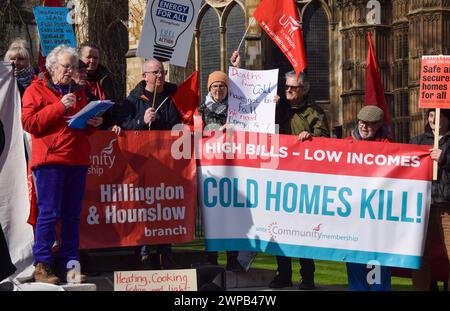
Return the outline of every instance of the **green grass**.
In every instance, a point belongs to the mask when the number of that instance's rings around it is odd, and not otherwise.
[[[315,281],[317,284],[338,286],[347,286],[347,277],[345,263],[331,261],[315,260],[316,269],[315,276]],[[277,266],[275,256],[263,253],[259,253],[252,264],[252,268],[256,268],[272,270],[276,270]],[[392,277],[391,282],[393,291],[407,291],[412,290],[412,282],[410,278]],[[187,244],[180,244],[175,247],[179,249],[204,250],[203,240],[196,240],[195,242]],[[293,282],[299,282],[300,277],[299,272],[299,264],[298,259],[293,259]],[[224,252],[219,252],[219,264],[226,266],[226,256]]]

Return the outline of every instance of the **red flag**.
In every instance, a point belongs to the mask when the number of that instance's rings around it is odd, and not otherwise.
[[[281,49],[291,63],[298,76],[307,66],[306,57],[303,40],[302,30],[296,5],[294,0],[263,0],[258,6],[254,13],[255,18],[263,29]]]
[[[365,101],[364,105],[373,105],[377,106],[383,110],[384,114],[384,119],[389,129],[390,129],[390,121],[389,112],[385,98],[383,86],[381,80],[374,50],[372,43],[371,36],[370,32],[368,32],[368,39],[369,47],[367,59],[366,72],[365,97]]]
[[[179,86],[176,93],[171,97],[182,116],[182,122],[186,124],[191,124],[193,120],[194,113],[198,106],[200,96],[199,91],[199,80],[198,71],[195,71]]]
[[[42,54],[41,48],[40,46],[39,53],[38,65],[39,67],[39,72],[44,72],[46,71],[45,64],[46,59]],[[48,7],[62,7],[61,2],[61,0],[44,0],[43,2],[43,6]]]

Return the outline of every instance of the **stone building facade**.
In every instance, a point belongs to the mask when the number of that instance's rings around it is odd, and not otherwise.
[[[308,65],[308,73],[312,82],[311,98],[326,110],[334,134],[339,137],[348,135],[354,125],[356,115],[364,100],[365,78],[365,69],[368,49],[367,32],[371,32],[392,121],[392,128],[394,136],[398,142],[408,142],[409,138],[423,131],[424,121],[423,111],[418,109],[418,99],[421,55],[450,54],[450,0],[370,0],[296,0],[303,29]],[[190,73],[194,68],[200,70],[203,94],[207,74],[213,70],[226,70],[231,52],[237,47],[240,37],[244,33],[250,19],[261,0],[204,0],[201,9],[195,31],[195,38],[191,52],[190,63],[186,69],[172,69],[173,77],[183,77]],[[280,77],[291,68],[288,62],[275,44],[256,25],[251,27],[245,39],[245,45],[241,50],[241,55],[245,55],[245,67],[252,69],[265,69],[280,68]]]
[[[308,73],[312,82],[311,98],[325,109],[335,137],[347,136],[353,128],[356,114],[364,101],[365,69],[368,47],[367,32],[371,32],[392,121],[392,128],[396,141],[405,142],[424,129],[424,112],[418,108],[418,99],[421,57],[425,55],[450,54],[450,0],[296,0],[303,29],[308,65]],[[227,70],[231,53],[237,46],[260,0],[203,0],[196,27],[187,67],[168,66],[169,80],[179,83],[194,70],[200,70],[202,89],[204,95],[207,76],[213,70]],[[116,75],[123,77],[123,96],[141,79],[140,70],[142,60],[135,56],[147,0],[76,0],[85,6],[85,18],[79,27],[79,35],[99,43],[105,51],[107,63],[114,66]],[[261,30],[257,24],[249,29],[241,50],[245,69],[280,69],[280,83],[285,72],[290,70],[290,65],[278,48]],[[0,40],[4,30],[0,29]],[[26,3],[31,1],[17,1]]]

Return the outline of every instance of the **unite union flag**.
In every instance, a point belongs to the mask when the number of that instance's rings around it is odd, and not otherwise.
[[[306,55],[304,45],[301,25],[299,21],[299,14],[294,0],[263,0],[254,12],[254,16],[263,30],[265,31],[278,46],[288,59],[292,65],[297,75],[299,75],[307,66]]]

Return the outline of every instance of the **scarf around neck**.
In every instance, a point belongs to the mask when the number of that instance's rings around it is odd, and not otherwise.
[[[215,101],[210,93],[208,93],[205,99],[205,103],[206,109],[218,115],[225,116],[227,115],[228,106],[227,99],[225,99],[222,103]]]
[[[34,78],[35,74],[34,68],[30,66],[29,67],[23,68],[19,70],[17,70],[17,73],[16,78],[19,83],[25,88],[26,88],[30,85]]]

